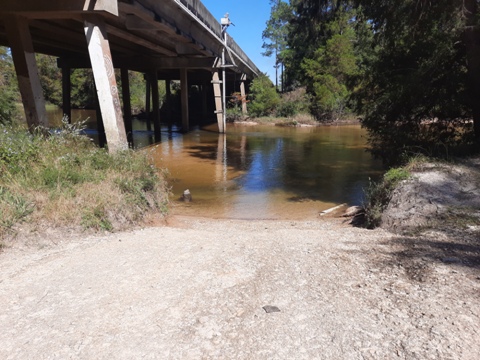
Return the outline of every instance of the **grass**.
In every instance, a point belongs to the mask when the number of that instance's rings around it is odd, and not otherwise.
[[[46,137],[39,133],[33,135],[21,128],[7,127],[0,127],[0,239],[15,232],[15,228],[21,223],[25,223],[34,228],[46,223],[50,227],[80,227],[88,229],[113,231],[127,228],[140,223],[147,217],[165,214],[168,210],[168,188],[162,174],[151,165],[146,154],[130,150],[111,155],[106,150],[96,147],[87,137],[80,135],[78,129],[67,124],[63,130]]]
[[[377,182],[370,182],[369,186],[365,191],[366,202],[364,206],[365,210],[365,223],[366,227],[372,229],[379,226],[381,223],[381,216],[391,199],[394,190],[400,182],[409,179],[411,175],[409,169],[402,167],[398,168],[393,168],[386,172],[381,180]]]

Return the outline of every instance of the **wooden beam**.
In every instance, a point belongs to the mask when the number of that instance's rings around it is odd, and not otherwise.
[[[106,25],[107,32],[120,38],[144,47],[158,53],[169,56],[176,56],[176,52],[170,50],[160,46],[142,38],[120,29],[111,25]]]
[[[64,16],[70,18],[73,12],[96,11],[105,11],[118,17],[118,0],[52,0],[45,1],[35,0],[2,0],[1,8],[1,12],[18,12],[25,13],[22,15],[33,16],[36,18],[48,18],[54,16],[58,16],[58,13],[64,14]]]
[[[88,46],[88,50],[92,66],[93,73],[98,95],[101,112],[109,149],[110,153],[129,148],[125,131],[117,85],[105,25],[102,18],[97,18],[95,23],[88,21],[84,21],[84,28]]]
[[[179,69],[183,68],[190,69],[201,69],[210,70],[215,61],[215,58],[205,57],[200,58],[178,57],[172,57],[134,56],[130,57],[118,56],[113,59],[114,65],[117,68],[127,67],[131,70],[141,70],[146,71],[147,69],[156,68],[160,70],[169,69]],[[67,66],[73,68],[90,68],[91,66],[90,61],[86,58],[79,57],[72,58],[63,58],[58,64],[59,67]]]
[[[48,123],[43,92],[39,77],[28,21],[26,18],[13,15],[4,19],[7,35],[11,49],[19,87],[26,116],[27,124],[31,130],[39,126],[47,127]]]
[[[153,29],[162,31],[166,37],[178,43],[184,43],[193,49],[198,55],[213,56],[217,55],[213,49],[218,47],[215,42],[198,32],[195,33],[197,37],[202,37],[202,39],[196,39],[187,32],[184,31],[177,26],[179,22],[184,22],[178,9],[173,9],[169,1],[163,1],[153,5],[154,8],[164,10],[160,13],[154,9],[149,9],[138,2],[134,2],[134,4],[119,3],[119,7],[121,11],[127,14],[133,15],[139,19],[147,23],[151,26],[150,33]],[[130,26],[134,29],[140,30],[140,27],[144,27],[147,25],[141,25],[138,20],[129,20],[127,27]],[[210,46],[206,46],[208,40]],[[171,14],[168,16],[165,14]]]
[[[180,79],[181,95],[182,129],[183,132],[189,132],[189,115],[188,96],[188,92],[189,88],[188,83],[187,69],[180,69]]]

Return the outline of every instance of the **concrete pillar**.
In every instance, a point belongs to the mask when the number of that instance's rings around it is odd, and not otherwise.
[[[48,121],[43,93],[38,72],[28,21],[28,19],[12,14],[5,18],[4,22],[9,43],[11,49],[19,87],[25,112],[28,127],[32,130],[39,126],[48,127]]]
[[[217,70],[213,70],[212,77],[212,81],[214,93],[215,105],[215,112],[217,117],[217,121],[219,130],[219,133],[224,133],[225,131],[223,121],[222,97],[221,90],[221,82],[219,79],[219,71]]]
[[[158,83],[158,76],[157,71],[153,71],[150,76],[150,80],[152,91],[152,116],[154,127],[154,131],[155,141],[158,142],[161,140],[161,134],[160,115],[160,111]]]
[[[165,106],[166,110],[167,120],[170,128],[173,123],[172,107],[171,88],[171,82],[168,78],[166,81],[165,79],[165,87],[166,91],[165,98]]]
[[[98,137],[98,143],[99,147],[104,148],[107,142],[104,125],[102,117],[102,113],[100,109],[98,95],[98,93],[95,89],[95,103],[96,117],[96,121]]]
[[[124,124],[128,142],[130,147],[133,148],[133,137],[132,120],[131,103],[130,92],[129,77],[129,73],[127,68],[121,68],[122,95],[123,102]]]
[[[151,125],[151,84],[150,75],[147,74],[145,77],[146,83],[146,99],[145,103],[146,103],[145,109],[146,115],[146,121],[147,131],[151,131],[152,130]]]
[[[247,108],[246,93],[245,88],[246,74],[242,74],[241,79],[240,86],[240,90],[242,102],[242,113],[243,115],[247,115]]]
[[[63,113],[63,117],[68,119],[68,123],[72,124],[71,113],[71,71],[70,67],[64,66],[62,68],[62,101]]]
[[[84,29],[87,41],[89,54],[91,62],[95,82],[107,140],[109,152],[114,152],[128,148],[128,144],[122,115],[121,106],[110,49],[104,22],[102,18],[95,18],[94,22],[88,21],[84,21]]]
[[[182,122],[182,131],[184,132],[188,132],[189,128],[189,117],[188,96],[188,92],[189,88],[188,84],[187,69],[183,68],[185,69],[180,69],[181,102]]]

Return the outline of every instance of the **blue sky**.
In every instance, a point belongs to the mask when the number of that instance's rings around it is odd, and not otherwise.
[[[228,33],[245,52],[261,71],[267,73],[273,80],[275,72],[274,66],[275,62],[273,57],[269,58],[260,55],[263,51],[262,46],[263,42],[262,37],[262,33],[270,16],[270,0],[200,0],[218,21],[228,12],[231,20],[235,26],[229,26]]]

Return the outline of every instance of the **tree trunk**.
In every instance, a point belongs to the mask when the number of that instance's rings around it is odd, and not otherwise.
[[[476,0],[465,0],[464,3],[465,15],[467,20],[466,25],[465,36],[468,76],[468,83],[472,105],[472,109],[474,128],[475,137],[479,143],[480,141],[480,29],[477,23],[476,19],[478,12],[478,8]]]

